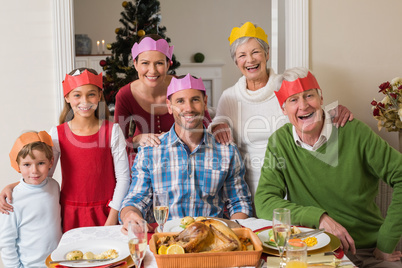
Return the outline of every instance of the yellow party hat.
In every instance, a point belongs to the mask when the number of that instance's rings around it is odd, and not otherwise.
[[[258,38],[264,41],[268,44],[267,34],[265,34],[264,30],[260,27],[255,27],[253,23],[249,22],[245,22],[240,28],[238,27],[234,27],[231,32],[230,37],[227,39],[230,41],[230,45],[236,40],[239,38],[247,36],[248,37],[253,37]]]

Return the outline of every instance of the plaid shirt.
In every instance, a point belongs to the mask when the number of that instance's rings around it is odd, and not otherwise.
[[[201,142],[194,151],[190,152],[188,147],[177,136],[173,126],[170,131],[160,136],[161,144],[157,147],[144,147],[140,148],[132,168],[132,175],[133,179],[128,193],[123,201],[121,209],[127,206],[133,206],[139,209],[146,220],[153,223],[152,199],[153,191],[163,190],[169,192],[169,220],[186,216],[198,216],[223,217],[225,205],[230,215],[238,212],[242,212],[250,216],[252,215],[251,195],[247,184],[244,179],[245,169],[239,151],[235,145],[222,145],[216,142],[213,136],[204,129],[204,134]]]

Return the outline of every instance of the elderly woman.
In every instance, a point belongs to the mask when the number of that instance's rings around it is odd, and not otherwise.
[[[269,48],[267,36],[262,28],[256,26],[250,22],[246,22],[240,28],[234,27],[229,38],[231,57],[243,75],[235,85],[225,90],[219,101],[215,118],[209,127],[219,143],[225,143],[234,140],[237,144],[244,161],[246,169],[245,179],[249,186],[253,197],[257,188],[268,140],[273,132],[289,121],[283,114],[275,95],[277,76],[272,69],[268,67],[267,62],[269,58]],[[348,119],[352,121],[353,117],[346,108],[339,106],[338,115],[332,119],[334,124],[343,126]]]

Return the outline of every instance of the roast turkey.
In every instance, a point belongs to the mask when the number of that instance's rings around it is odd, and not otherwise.
[[[239,239],[235,233],[230,228],[220,221],[212,219],[208,219],[200,221],[196,221],[187,226],[187,228],[177,235],[170,243],[175,243],[181,245],[187,253],[206,252],[220,252],[241,250],[241,244]]]

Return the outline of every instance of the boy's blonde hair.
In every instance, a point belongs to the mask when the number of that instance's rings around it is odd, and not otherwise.
[[[109,120],[110,114],[110,113],[105,100],[102,89],[99,88],[101,96],[100,101],[96,110],[95,111],[95,115],[98,119],[102,120],[104,119]],[[72,109],[70,104],[66,102],[65,98],[64,100],[64,106],[59,118],[59,124],[62,124],[71,120],[74,118],[74,113]],[[77,68],[70,72],[69,75],[73,75],[78,69],[81,73],[86,70],[96,75],[98,75],[98,73],[94,70],[90,68]]]

